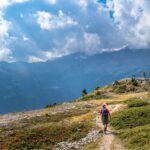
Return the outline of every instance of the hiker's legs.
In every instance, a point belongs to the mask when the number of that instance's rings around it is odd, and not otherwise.
[[[108,131],[107,130],[108,122],[108,117],[107,116],[103,116],[102,118],[102,122],[104,126],[104,132]]]
[[[107,128],[108,124],[104,124],[104,132],[108,131],[107,130]]]
[[[105,127],[105,131],[107,131],[107,128],[108,124],[106,124]]]
[[[106,130],[106,124],[104,124],[104,133]]]

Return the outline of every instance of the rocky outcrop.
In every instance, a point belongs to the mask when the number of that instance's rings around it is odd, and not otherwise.
[[[101,134],[100,135],[99,130],[96,130],[92,129],[87,135],[87,136],[78,141],[73,142],[65,141],[59,143],[55,146],[53,150],[68,150],[75,149],[79,149],[84,147],[91,142],[93,142],[97,140],[100,136]]]

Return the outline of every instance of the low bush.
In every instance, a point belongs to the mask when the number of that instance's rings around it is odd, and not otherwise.
[[[140,102],[136,99],[132,100],[126,102],[129,106],[130,107],[115,113],[112,116],[111,125],[116,129],[118,134],[117,134],[121,139],[126,147],[130,150],[149,150],[150,146],[150,124],[150,105],[145,104],[145,100],[144,103],[141,99]],[[132,105],[131,103],[132,101]],[[141,106],[142,105],[144,106]],[[142,107],[139,107],[140,106]]]
[[[116,93],[125,93],[126,91],[126,85],[116,85],[118,86],[114,86],[113,89]]]
[[[144,106],[149,104],[147,101],[139,99],[130,99],[126,101],[126,102],[129,108],[130,107],[137,107]]]
[[[48,114],[48,112],[46,113],[42,116],[38,116],[34,118],[31,118],[29,121],[28,119],[28,124],[36,124],[40,123],[38,124],[49,122],[58,122],[62,120],[63,119],[64,119],[75,116],[80,116],[80,115],[88,113],[90,110],[87,108],[83,109],[73,109],[73,110],[69,112],[65,112],[53,114]]]
[[[150,125],[148,124],[149,125],[139,126],[134,128],[122,130],[119,131],[119,136],[122,140],[123,139],[125,146],[132,150],[149,150],[150,146]]]
[[[85,101],[90,100],[94,98],[94,95],[86,94],[88,95],[83,96],[79,99],[76,101]]]
[[[106,99],[111,97],[109,96],[105,93],[99,91],[97,92],[96,93],[94,97],[96,99]]]
[[[1,141],[0,149],[20,150],[23,149],[53,149],[54,145],[60,142],[65,141],[75,141],[79,140],[87,135],[87,134],[92,127],[92,124],[88,123],[90,122],[86,120],[80,122],[68,124],[69,123],[61,123],[52,125],[42,126],[31,129],[23,129],[19,131],[15,132],[15,134],[5,136],[5,138],[4,139],[2,135],[0,135],[0,143]],[[7,141],[5,140],[6,138],[7,140]]]
[[[55,103],[47,105],[46,105],[45,109],[46,108],[57,106],[61,104],[62,103]]]
[[[111,121],[111,125],[116,129],[132,128],[138,126],[148,124],[150,124],[150,106],[146,106],[144,107],[135,107],[135,108],[133,107],[132,109],[128,109],[117,112],[113,114],[113,119]]]
[[[139,85],[136,79],[135,78],[131,78],[131,84],[134,86],[138,86]]]

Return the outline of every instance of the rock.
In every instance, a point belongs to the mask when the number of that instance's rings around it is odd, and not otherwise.
[[[87,135],[87,136],[83,138],[78,141],[73,142],[65,141],[59,143],[55,146],[53,150],[64,150],[77,149],[85,147],[87,144],[93,141],[96,141],[98,138],[100,134],[99,135],[99,130],[96,130],[92,129]]]

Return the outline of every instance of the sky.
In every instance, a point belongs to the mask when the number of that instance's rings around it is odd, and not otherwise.
[[[43,62],[61,57],[78,52],[84,53],[88,55],[92,55],[108,51],[118,51],[127,46],[132,49],[145,49],[150,48],[150,0],[0,0],[0,61],[13,62],[24,61],[30,63]]]

